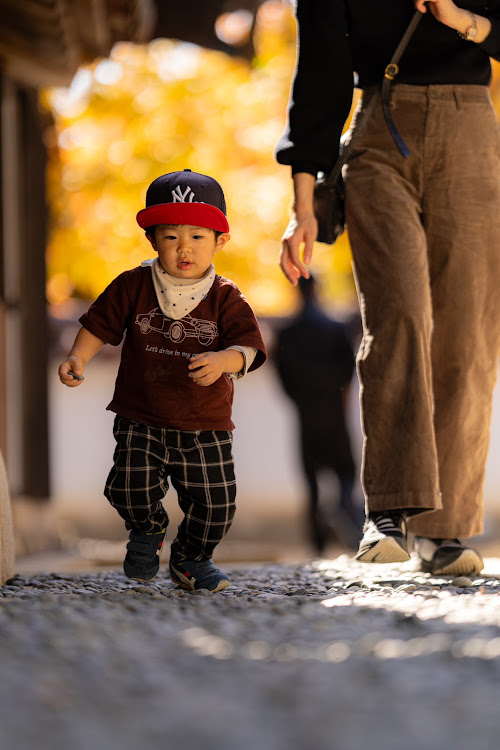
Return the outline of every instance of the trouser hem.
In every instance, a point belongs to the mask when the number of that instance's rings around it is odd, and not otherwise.
[[[410,516],[418,515],[441,509],[442,505],[441,498],[439,493],[404,492],[406,493],[396,493],[368,494],[366,498],[366,506],[367,512],[389,511],[396,510],[405,510],[410,511]]]
[[[409,519],[408,524],[408,531],[415,536],[435,539],[439,538],[448,539],[452,539],[456,538],[461,539],[478,536],[484,532],[483,523],[465,524],[454,526],[450,522],[437,523],[432,514],[428,515],[413,519]]]

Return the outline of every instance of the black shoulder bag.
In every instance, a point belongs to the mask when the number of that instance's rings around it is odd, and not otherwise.
[[[401,154],[405,157],[409,155],[409,151],[393,122],[390,107],[390,87],[399,72],[399,62],[423,14],[416,10],[385,72],[380,91],[371,98],[348,144],[342,149],[341,153],[329,175],[320,178],[314,183],[313,210],[318,223],[318,232],[317,241],[332,245],[343,232],[345,226],[344,203],[344,186],[342,176],[342,168],[347,161],[359,136],[366,124],[377,102],[380,93],[385,119],[390,132]]]

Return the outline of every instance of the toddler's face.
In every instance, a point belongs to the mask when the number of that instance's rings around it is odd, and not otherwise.
[[[187,225],[157,225],[155,241],[153,244],[159,255],[160,262],[166,272],[174,277],[188,279],[198,279],[202,278],[213,261],[214,256],[217,251],[223,248],[230,237],[227,233],[221,234],[216,241],[214,230]]]

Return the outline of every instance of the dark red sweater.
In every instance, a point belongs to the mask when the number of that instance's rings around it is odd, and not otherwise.
[[[188,375],[189,358],[195,353],[222,350],[232,345],[249,346],[258,350],[250,370],[258,368],[266,360],[266,351],[253,311],[235,284],[218,275],[206,298],[189,314],[177,322],[168,318],[159,309],[150,267],[137,267],[118,276],[104,291],[80,319],[81,325],[106,343],[118,346],[125,335],[113,399],[107,408],[130,419],[155,426],[184,430],[230,430],[235,427],[231,419],[234,380],[223,374],[214,384],[206,387],[196,385]]]

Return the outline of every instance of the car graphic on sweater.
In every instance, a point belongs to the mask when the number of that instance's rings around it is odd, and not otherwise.
[[[165,337],[175,343],[179,343],[188,337],[195,337],[203,346],[208,346],[214,341],[218,334],[218,330],[215,322],[194,318],[189,314],[179,320],[172,320],[166,317],[158,307],[147,313],[137,314],[135,322],[139,327],[142,334],[147,334],[152,330],[162,333]]]

